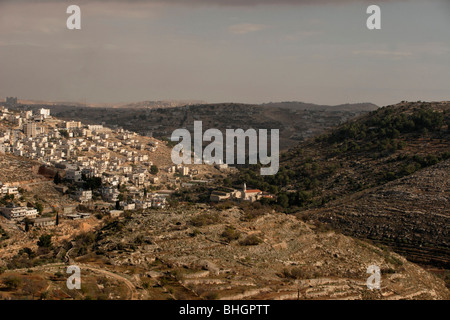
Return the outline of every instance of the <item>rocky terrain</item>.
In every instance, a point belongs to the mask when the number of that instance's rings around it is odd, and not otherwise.
[[[70,245],[65,245],[57,237],[54,242],[55,252],[59,251],[61,259],[21,269],[4,270],[0,277],[0,297],[7,298],[82,299],[92,298],[101,299],[298,299],[306,300],[327,299],[449,299],[449,292],[442,280],[383,246],[377,246],[339,234],[319,224],[301,222],[295,217],[260,208],[256,209],[233,207],[226,209],[211,209],[207,205],[131,214],[117,220],[106,220],[96,229],[88,228],[72,235]],[[78,265],[82,270],[82,290],[74,292],[64,287],[65,270],[68,265]],[[368,290],[366,283],[368,277],[367,268],[371,265],[379,266],[381,271],[381,290]],[[18,283],[14,289],[10,287],[11,278]],[[39,250],[35,245],[30,244],[31,251]],[[256,211],[257,215],[248,214]]]
[[[366,190],[328,204],[324,208],[307,212],[321,221],[325,221],[347,234],[362,238],[366,238],[389,245],[412,261],[440,266],[449,269],[450,265],[450,204],[450,159],[431,167],[419,171],[414,174],[373,189]]]
[[[215,210],[200,207],[133,215],[121,221],[112,222],[96,233],[96,242],[92,247],[92,253],[75,258],[74,262],[87,263],[118,272],[125,270],[132,275],[132,281],[138,288],[138,298],[161,299],[161,286],[175,299],[373,299],[448,299],[449,293],[443,281],[385,248],[371,245],[322,228],[318,225],[303,223],[294,217],[274,212],[263,213],[249,220],[245,210],[235,207],[225,210]],[[367,277],[366,270],[369,265],[379,265],[382,275],[382,290],[370,291],[366,285]]]
[[[32,161],[28,159],[7,154],[0,154],[0,180],[1,182],[10,186],[14,186],[22,189],[22,196],[18,201],[25,205],[29,202],[33,203],[38,202],[44,206],[44,213],[50,212],[54,209],[62,209],[67,206],[72,206],[76,205],[74,201],[67,196],[64,196],[55,189],[55,185],[52,179],[47,178],[40,173],[41,164],[36,161]]]
[[[449,270],[449,197],[450,120],[450,102],[403,102],[396,105],[385,107],[348,122],[316,138],[304,142],[282,155],[279,174],[263,178],[255,175],[252,168],[241,170],[237,183],[246,181],[248,185],[266,190],[278,191],[277,205],[283,207],[285,212],[297,215],[305,220],[311,219],[325,222],[346,234],[386,244],[412,261]]]

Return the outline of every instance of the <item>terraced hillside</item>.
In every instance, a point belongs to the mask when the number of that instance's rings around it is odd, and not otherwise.
[[[347,234],[355,235],[362,238],[366,238],[389,245],[397,251],[415,262],[426,263],[444,267],[448,269],[450,265],[450,174],[450,161],[448,160],[434,166],[424,169],[404,178],[386,184],[380,187],[363,191],[349,197],[329,203],[323,208],[304,213],[322,221],[327,222]]]
[[[449,293],[443,281],[385,248],[381,248],[342,235],[315,225],[302,222],[293,216],[272,212],[261,213],[255,219],[249,219],[245,211],[236,207],[223,210],[212,210],[206,207],[182,208],[143,214],[133,214],[122,220],[110,221],[102,229],[85,239],[96,239],[91,241],[79,241],[71,251],[72,263],[92,266],[120,274],[126,272],[138,289],[138,298],[143,299],[357,299],[367,298],[390,299],[447,299]],[[368,277],[366,273],[368,265],[379,265],[382,273],[382,291],[370,291],[365,284]]]
[[[23,198],[15,200],[18,200],[26,205],[28,201],[32,203],[38,202],[44,205],[44,212],[48,212],[54,209],[61,209],[66,206],[73,205],[74,201],[67,196],[63,196],[55,188],[55,184],[53,183],[53,179],[49,179],[39,173],[40,163],[32,160],[7,154],[0,154],[0,181],[5,184],[21,188]],[[3,201],[0,206],[4,205]]]
[[[318,219],[329,223],[347,234],[382,242],[391,246],[412,260],[448,268],[450,258],[448,230],[450,211],[449,201],[450,197],[448,167],[450,155],[450,102],[410,103],[405,102],[397,105],[382,108],[358,119],[346,123],[331,132],[304,143],[286,153],[282,161],[280,172],[275,176],[262,179],[253,173],[252,168],[241,173],[240,180],[266,190],[278,190],[278,204],[287,212],[296,213],[304,219]]]

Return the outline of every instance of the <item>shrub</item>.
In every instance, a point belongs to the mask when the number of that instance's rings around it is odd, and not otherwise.
[[[189,235],[191,237],[195,237],[200,234],[201,234],[201,231],[195,228]]]
[[[209,292],[205,294],[205,298],[208,300],[216,300],[220,297],[219,296],[217,292]]]
[[[236,230],[233,226],[227,226],[221,236],[224,237],[227,242],[230,242],[234,240],[238,240],[240,236],[240,232]]]
[[[4,283],[10,289],[17,289],[22,282],[22,280],[16,277],[10,277],[6,279]]]
[[[292,268],[291,270],[285,269],[283,270],[282,275],[284,278],[291,279],[304,279],[308,278],[308,277],[305,271],[300,268]]]
[[[197,227],[209,225],[217,223],[219,221],[219,217],[217,213],[213,214],[204,213],[194,217],[190,220],[190,222],[192,225]]]
[[[50,248],[52,246],[52,242],[51,241],[52,235],[46,234],[40,237],[38,242],[37,243],[39,247],[44,248]]]
[[[240,243],[241,245],[246,246],[254,246],[258,245],[263,242],[262,241],[260,238],[255,235],[252,235],[248,236],[243,240]]]

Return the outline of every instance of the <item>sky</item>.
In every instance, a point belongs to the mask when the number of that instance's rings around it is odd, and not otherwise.
[[[228,102],[259,103],[282,101],[301,101],[311,103],[336,105],[344,103],[371,102],[382,106],[403,101],[433,101],[450,100],[450,0],[167,0],[107,0],[58,0],[0,0],[0,97],[16,96],[20,99],[98,103],[120,103],[150,100],[202,100],[212,103]],[[370,30],[366,27],[367,7],[373,4],[381,6],[381,30]],[[68,30],[66,9],[71,3],[81,7],[81,30]]]

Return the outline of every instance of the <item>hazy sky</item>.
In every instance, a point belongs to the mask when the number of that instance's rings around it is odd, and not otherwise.
[[[24,99],[100,102],[125,102],[172,99],[198,99],[210,102],[234,102],[257,103],[273,101],[300,101],[324,104],[337,104],[350,102],[371,102],[381,105],[392,104],[404,100],[450,100],[450,0],[315,0],[260,0],[86,1],[64,1],[0,0],[0,97],[17,96]],[[71,4],[80,5],[82,12],[82,30],[72,31],[66,29],[66,7]],[[369,31],[366,27],[366,9],[371,4],[380,5],[382,12],[382,30]]]

